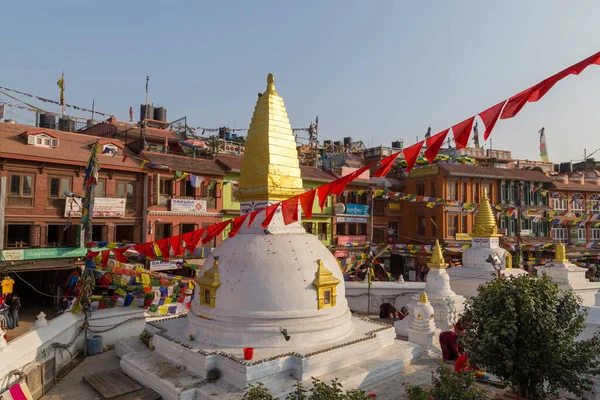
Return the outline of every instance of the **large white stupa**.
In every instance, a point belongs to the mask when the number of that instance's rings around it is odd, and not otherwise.
[[[285,226],[280,208],[266,227],[261,225],[265,219],[265,211],[260,211],[251,222],[251,213],[304,192],[295,141],[283,100],[275,90],[273,75],[268,74],[266,91],[258,99],[248,132],[237,196],[241,204],[241,215],[249,214],[237,235],[224,241],[207,259],[197,280],[193,304],[186,317],[164,322],[149,327],[156,332],[153,344],[159,357],[144,356],[133,351],[122,358],[121,366],[126,373],[149,386],[166,398],[184,398],[182,387],[194,388],[197,398],[222,398],[233,390],[243,390],[250,383],[263,382],[279,397],[289,392],[296,381],[319,377],[325,380],[339,377],[346,388],[363,386],[399,373],[407,362],[421,354],[420,346],[397,340],[393,326],[353,316],[348,308],[342,272],[330,251],[314,236],[306,233],[299,221]],[[157,373],[169,363],[184,364],[190,373],[189,379],[182,383],[180,378],[167,379]],[[218,386],[209,387],[199,382],[219,374]],[[243,359],[249,348],[253,349],[252,359]]]
[[[467,298],[477,296],[477,289],[481,284],[489,281],[500,274],[507,276],[524,274],[528,272],[518,268],[512,269],[512,256],[507,250],[500,248],[498,230],[496,220],[493,214],[487,193],[484,193],[475,216],[471,247],[464,252],[462,258],[462,267],[454,267],[447,270],[449,276],[452,289],[456,294],[461,295]]]

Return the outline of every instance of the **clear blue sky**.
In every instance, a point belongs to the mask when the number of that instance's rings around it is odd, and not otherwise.
[[[106,1],[8,2],[2,6],[2,56],[0,60],[0,85],[47,97],[58,98],[57,80],[65,70],[67,103],[90,107],[94,98],[97,110],[116,114],[118,118],[126,121],[130,104],[137,114],[144,99],[145,76],[150,75],[150,102],[167,108],[169,120],[186,115],[192,126],[247,128],[258,93],[264,91],[266,74],[273,71],[278,92],[283,95],[293,127],[306,127],[317,114],[320,119],[320,139],[349,137],[378,145],[402,138],[410,145],[417,135],[422,138],[430,123],[434,134],[600,50],[600,3],[596,0],[571,2],[559,1],[392,1],[238,1],[234,2],[164,1]],[[550,159],[560,161],[582,158],[584,146],[589,152],[600,148],[600,66],[590,66],[583,74],[565,79],[537,104],[528,104],[515,119],[500,121],[492,136],[494,148],[510,149],[519,158],[539,159],[538,130],[545,125]],[[15,110],[20,116],[32,118],[27,111]],[[36,103],[56,112],[59,108]]]

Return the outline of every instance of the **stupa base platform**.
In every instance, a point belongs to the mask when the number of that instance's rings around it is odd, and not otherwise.
[[[479,286],[496,278],[498,273],[496,270],[487,268],[472,268],[462,266],[464,267],[454,267],[447,270],[448,274],[450,277],[450,283],[453,291],[458,295],[464,296],[467,299],[478,295],[477,289]],[[514,268],[510,269],[501,269],[501,275],[505,277],[527,274],[527,272],[518,268]]]
[[[165,399],[240,399],[248,385],[262,382],[278,398],[283,398],[293,390],[293,386],[299,381],[305,381],[309,388],[311,376],[326,382],[337,377],[346,389],[358,388],[366,386],[400,373],[411,360],[419,357],[422,351],[421,347],[415,344],[395,339],[396,335],[394,328],[389,325],[353,317],[355,328],[353,334],[339,343],[322,347],[304,348],[300,345],[289,350],[277,348],[271,349],[255,349],[254,358],[249,361],[243,360],[243,349],[218,349],[210,346],[198,339],[190,341],[186,333],[186,319],[179,319],[163,322],[152,340],[156,351],[145,349],[141,352],[138,345],[123,343],[116,347],[122,357],[121,366],[125,373],[140,383],[158,392]],[[206,380],[208,371],[217,369],[221,375],[217,382],[210,383]]]

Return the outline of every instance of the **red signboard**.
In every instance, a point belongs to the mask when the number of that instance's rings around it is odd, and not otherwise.
[[[334,253],[334,257],[337,258],[348,258],[349,256],[349,254],[347,250],[335,250]]]
[[[353,236],[338,236],[338,240],[337,244],[340,245],[344,245],[355,242],[359,242],[361,243],[366,241],[366,236],[362,236],[357,235]]]

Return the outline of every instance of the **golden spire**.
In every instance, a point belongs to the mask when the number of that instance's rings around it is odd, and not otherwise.
[[[477,212],[475,218],[472,237],[490,237],[499,236],[496,220],[493,214],[487,192],[484,188],[484,192]]]
[[[213,266],[204,272],[203,276],[197,278],[196,280],[199,285],[210,288],[216,289],[220,286],[220,282],[218,268],[219,261],[216,259],[213,260]]]
[[[241,201],[270,200],[284,200],[299,194],[304,193],[296,146],[296,141],[292,131],[283,99],[279,96],[275,89],[273,73],[267,76],[267,87],[265,92],[258,98],[250,124],[247,137],[239,182],[239,189],[234,196]]]
[[[419,303],[424,303],[424,304],[429,302],[428,297],[425,291],[423,291],[420,296]]]
[[[565,246],[561,243],[556,243],[555,246],[555,257],[554,262],[564,263],[568,262],[568,258],[567,260],[566,255]]]
[[[436,239],[435,245],[432,249],[432,255],[430,260],[427,266],[431,269],[444,269],[448,267],[448,265],[444,261],[442,250],[439,243],[439,240]]]

